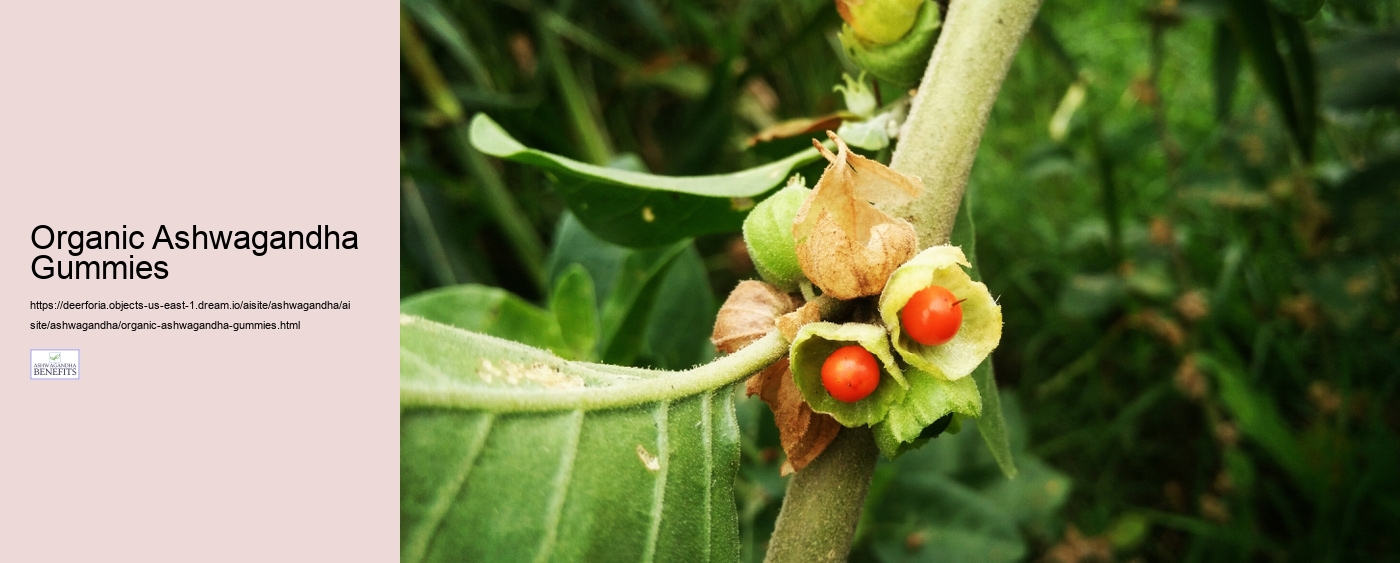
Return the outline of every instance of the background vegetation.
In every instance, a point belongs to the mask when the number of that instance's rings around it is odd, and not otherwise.
[[[983,559],[1374,560],[1400,555],[1393,531],[1400,512],[1400,408],[1395,391],[1400,367],[1400,235],[1400,3],[1334,0],[1306,21],[1289,14],[1296,3],[1257,0],[1090,2],[1047,1],[997,101],[969,188],[982,275],[1005,311],[1005,338],[994,356],[1022,476],[1006,482],[968,429],[878,468],[853,559],[890,561]],[[560,340],[557,348],[583,358],[674,368],[696,365],[715,354],[706,339],[719,302],[738,280],[755,276],[736,233],[701,237],[688,246],[638,251],[609,245],[582,229],[543,173],[480,155],[466,139],[470,116],[485,111],[524,144],[590,162],[676,175],[728,172],[776,160],[810,144],[806,137],[748,144],[750,136],[783,119],[827,114],[843,106],[831,87],[854,70],[833,38],[840,21],[830,0],[750,1],[463,2],[404,0],[402,54],[402,294],[466,282],[502,288],[477,304],[488,332],[527,341],[539,335],[513,333],[512,318],[549,304],[550,288],[578,261],[591,271],[604,329],[597,343]],[[783,493],[777,437],[765,405],[746,398],[737,402],[744,441],[739,504],[744,559],[760,559]],[[884,84],[886,101],[906,94]]]

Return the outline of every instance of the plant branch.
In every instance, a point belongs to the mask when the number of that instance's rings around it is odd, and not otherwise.
[[[821,562],[846,561],[863,507],[879,452],[869,427],[843,428],[835,439],[819,457],[791,478],[766,556],[766,561]]]
[[[1017,49],[1030,28],[1042,0],[954,0],[947,13],[943,31],[914,100],[890,166],[898,171],[921,177],[925,191],[911,203],[886,210],[913,223],[923,248],[948,242],[987,119]],[[791,479],[766,557],[767,562],[846,561],[878,456],[869,427],[845,428],[822,455]]]
[[[990,112],[1016,51],[1033,22],[1042,0],[962,0],[952,2],[945,18],[944,28],[913,102],[891,162],[892,169],[922,178],[924,192],[912,202],[886,210],[892,214],[910,221],[915,227],[922,248],[948,243],[962,197]]]

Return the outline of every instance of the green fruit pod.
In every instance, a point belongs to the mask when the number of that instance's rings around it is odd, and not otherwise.
[[[887,334],[882,327],[874,324],[815,322],[803,326],[798,332],[791,347],[790,364],[796,386],[813,411],[829,414],[844,426],[850,427],[876,424],[885,419],[891,405],[904,401],[908,385],[890,350]],[[829,356],[838,349],[850,345],[858,345],[875,355],[880,368],[880,381],[875,390],[867,397],[851,403],[844,403],[831,396],[823,385],[821,373],[823,365]]]
[[[924,72],[941,29],[941,17],[938,6],[929,0],[920,7],[912,28],[898,40],[884,45],[878,45],[862,39],[855,29],[849,24],[843,25],[839,38],[846,53],[857,65],[879,78],[901,87],[909,87],[918,83]]]
[[[983,284],[972,280],[963,268],[970,266],[963,252],[956,246],[935,246],[924,250],[896,270],[889,278],[879,300],[880,317],[888,329],[893,347],[906,362],[915,368],[942,378],[954,381],[965,378],[998,346],[1002,330],[1002,316],[1000,308]],[[932,285],[938,285],[947,289],[960,299],[963,315],[961,326],[951,340],[939,345],[925,345],[916,341],[902,330],[901,311],[914,294]]]
[[[789,185],[758,204],[745,219],[743,226],[744,239],[750,256],[759,274],[766,282],[786,292],[798,291],[800,282],[806,279],[797,259],[796,244],[792,232],[793,219],[811,190],[795,183]]]

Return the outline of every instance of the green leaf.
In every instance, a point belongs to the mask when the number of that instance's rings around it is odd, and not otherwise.
[[[687,240],[664,247],[633,250],[602,240],[590,232],[571,214],[565,214],[558,225],[549,268],[555,280],[574,264],[584,267],[596,283],[595,294],[601,305],[599,311],[600,336],[598,357],[608,364],[630,365],[638,360],[646,348],[648,323],[652,317],[652,308],[666,277],[667,268],[693,245]]]
[[[664,372],[566,361],[541,350],[405,315],[400,326],[401,460],[401,560],[406,561],[493,561],[738,560],[738,533],[734,486],[740,456],[731,385],[780,357],[786,346],[773,334],[732,355],[687,372]]]
[[[1230,24],[1245,52],[1249,55],[1252,67],[1263,88],[1273,101],[1295,141],[1304,160],[1311,160],[1316,123],[1316,83],[1311,51],[1301,26],[1297,21],[1278,13],[1262,0],[1232,0]],[[1278,44],[1281,37],[1288,48],[1281,50]]]
[[[1012,455],[1006,421],[1002,411],[990,355],[971,374],[982,398],[982,411],[977,424],[978,431],[1006,478],[1016,478],[1017,469]],[[950,237],[952,243],[961,247],[972,266],[968,271],[973,280],[981,281],[979,265],[976,253],[977,248],[974,222],[972,213],[974,190],[970,189],[965,192],[960,207],[958,217]]]
[[[911,366],[906,373],[910,389],[894,404],[890,405],[888,415],[872,428],[877,445],[887,458],[894,459],[908,449],[910,444],[919,438],[922,430],[949,413],[956,413],[976,418],[981,414],[983,401],[979,396],[979,389],[972,378],[963,378],[953,382],[919,370]]]
[[[471,142],[477,149],[487,154],[540,168],[546,173],[582,223],[604,240],[630,247],[652,247],[699,235],[738,230],[754,199],[782,184],[794,168],[815,160],[820,156],[815,149],[807,149],[779,161],[731,174],[688,177],[669,177],[596,166],[523,146],[485,114],[476,114],[471,123]]]
[[[637,251],[627,257],[614,284],[612,293],[604,304],[601,317],[605,345],[602,358],[607,364],[630,365],[643,353],[646,342],[646,327],[666,270],[678,256],[692,246],[688,240],[663,248]]]
[[[1306,20],[1312,18],[1320,9],[1324,4],[1326,0],[1268,0],[1275,8],[1296,18]]]
[[[555,283],[550,299],[550,308],[556,318],[563,341],[571,351],[571,358],[588,359],[593,357],[599,334],[599,324],[594,285],[586,269],[579,265],[575,264],[567,268]]]
[[[987,358],[972,374],[972,378],[976,383],[980,394],[983,398],[982,412],[977,425],[978,431],[1003,474],[1009,479],[1015,478],[1018,472],[1011,451],[1005,420],[1001,411],[1000,400],[995,381],[991,359]]]
[[[1376,108],[1391,108],[1400,106],[1400,89],[1395,86],[1400,83],[1400,65],[1395,64],[1400,58],[1400,32],[1355,34],[1319,48],[1317,55],[1320,76],[1324,77],[1323,100],[1330,108],[1358,112]]]
[[[502,289],[471,284],[464,284],[439,288],[408,297],[401,302],[401,313],[423,317],[437,322],[550,350],[568,357],[574,349],[566,344],[554,314],[538,307]]]
[[[693,244],[688,244],[675,259],[661,278],[647,322],[645,352],[652,365],[665,369],[681,369],[697,365],[713,357],[715,350],[709,339],[715,322],[718,308],[703,260]]]
[[[1268,394],[1253,388],[1246,379],[1242,370],[1227,364],[1210,355],[1198,352],[1195,356],[1198,364],[1203,370],[1214,375],[1219,387],[1219,397],[1235,420],[1241,432],[1256,442],[1281,466],[1285,469],[1300,487],[1307,489],[1317,486],[1312,472],[1308,469],[1300,443]]]
[[[446,46],[448,51],[463,68],[467,70],[477,85],[484,88],[492,88],[494,85],[489,73],[474,48],[466,38],[460,25],[451,14],[445,11],[433,0],[410,0],[401,3],[424,27]]]
[[[1229,115],[1237,89],[1241,64],[1241,56],[1240,49],[1227,23],[1219,22],[1215,29],[1212,66],[1215,96],[1215,117],[1223,123]]]
[[[1005,508],[970,486],[944,475],[927,473],[907,475],[902,471],[899,478],[885,495],[891,501],[879,508],[882,518],[895,522],[875,545],[875,552],[883,562],[981,561],[995,563],[1020,561],[1025,558],[1027,548],[1018,531],[1015,520],[1005,513]],[[909,542],[895,539],[917,537],[916,549],[908,549]]]

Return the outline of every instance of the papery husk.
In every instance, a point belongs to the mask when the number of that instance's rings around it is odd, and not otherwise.
[[[797,299],[769,284],[754,280],[746,280],[740,282],[730,294],[718,312],[711,340],[719,351],[732,354],[777,328],[775,321],[781,315],[794,311],[799,303]]]
[[[784,340],[790,343],[795,340],[797,332],[805,325],[820,321],[820,311],[816,302],[807,302],[794,311],[781,315],[776,319],[776,324],[780,333]]]
[[[918,241],[913,226],[906,221],[888,216],[871,203],[896,204],[917,196],[922,190],[921,181],[916,177],[901,174],[877,162],[853,153],[839,137],[828,130],[828,134],[836,143],[839,150],[835,154],[816,144],[830,163],[793,220],[793,232],[799,264],[809,280],[826,294],[837,299],[847,300],[880,293],[891,273],[918,251]]]
[[[794,383],[788,359],[784,358],[748,380],[746,389],[749,396],[758,395],[772,410],[779,433],[781,445],[788,458],[781,468],[781,472],[784,476],[801,470],[824,451],[841,429],[841,425],[830,415],[814,412],[805,401]]]
[[[804,326],[799,330],[790,349],[791,366],[794,382],[809,406],[815,411],[830,414],[843,425],[849,427],[876,424],[884,419],[891,405],[896,404],[903,400],[908,386],[901,369],[890,350],[887,335],[883,328],[875,324],[816,322]],[[848,345],[859,345],[874,355],[880,368],[880,380],[875,390],[865,398],[849,403],[837,400],[826,390],[821,381],[821,369],[827,358],[838,349]]]
[[[1000,308],[984,284],[972,280],[963,269],[971,266],[960,248],[953,246],[935,246],[925,250],[899,268],[890,278],[879,300],[879,314],[888,329],[893,347],[908,364],[925,372],[950,380],[957,380],[967,376],[998,346],[1002,331],[1002,316]],[[963,317],[961,326],[952,339],[942,345],[930,346],[920,344],[903,331],[899,313],[914,294],[932,285],[941,285],[962,301]]]

